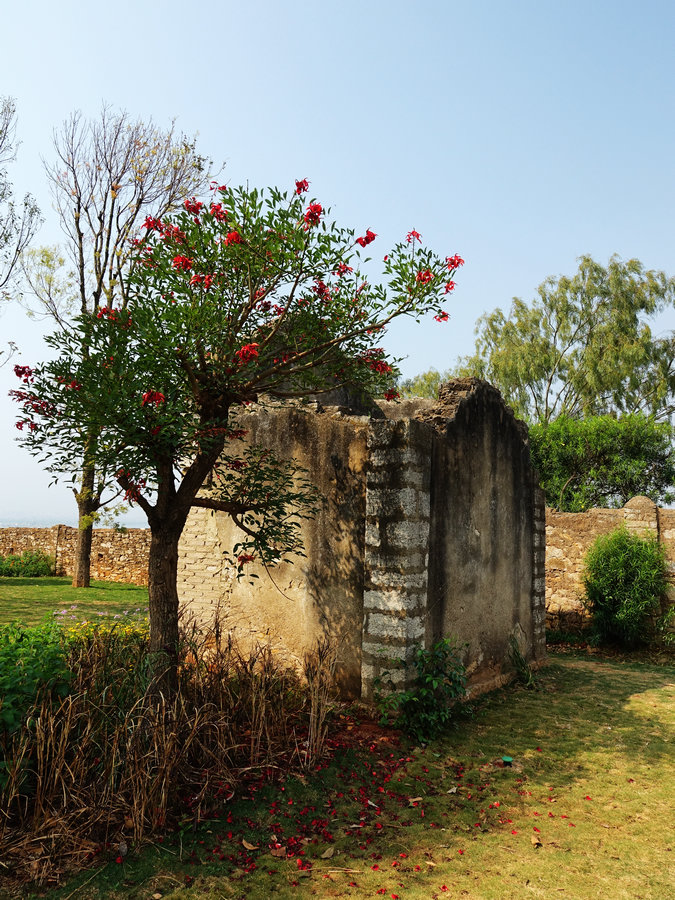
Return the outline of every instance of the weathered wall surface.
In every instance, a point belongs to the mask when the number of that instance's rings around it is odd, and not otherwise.
[[[125,531],[110,529],[94,529],[92,541],[92,557],[91,575],[94,579],[141,585],[148,585],[148,559],[150,540],[150,529],[129,529]],[[74,572],[76,546],[78,533],[76,528],[63,525],[57,525],[50,528],[0,528],[0,556],[15,554],[19,555],[26,551],[41,551],[53,557],[56,563],[56,575],[72,576]]]
[[[245,571],[259,577],[236,579],[234,570],[224,562],[223,551],[230,551],[242,536],[227,516],[196,509],[190,514],[180,544],[178,588],[182,606],[189,614],[207,622],[218,605],[221,624],[238,639],[266,641],[298,663],[312,649],[318,638],[327,634],[339,646],[338,683],[345,696],[360,695],[365,517],[365,472],[368,417],[342,415],[336,410],[317,413],[297,408],[270,410],[263,409],[239,417],[238,421],[249,433],[247,440],[272,449],[279,458],[293,458],[305,468],[325,501],[315,518],[303,522],[302,535],[306,557],[296,557],[291,564],[281,564],[269,572],[253,563]]]
[[[544,656],[544,506],[531,469],[526,432],[492,387],[473,378],[450,383],[440,404],[412,400],[406,404],[404,418],[397,404],[381,402],[375,417],[342,414],[336,406],[312,412],[302,408],[251,411],[241,418],[251,440],[303,465],[325,499],[325,508],[302,530],[307,556],[268,572],[250,567],[259,579],[237,579],[222,551],[231,551],[239,536],[229,517],[200,510],[191,513],[181,541],[179,557],[179,594],[183,610],[205,623],[219,606],[221,625],[240,639],[264,639],[298,662],[320,636],[329,636],[339,649],[339,681],[343,695],[371,697],[376,676],[388,666],[386,656],[410,659],[418,647],[452,634],[468,645],[465,659],[474,684],[495,686],[507,678],[510,636],[515,637],[525,658],[536,661]]]
[[[450,383],[441,389],[440,404],[434,411],[422,415],[435,426],[431,487],[431,541],[427,630],[427,644],[444,635],[456,635],[461,644],[468,643],[467,668],[477,682],[497,683],[504,677],[511,635],[517,640],[524,657],[537,660],[545,654],[543,552],[543,513],[531,466],[525,426],[515,418],[496,390],[483,382]]]
[[[549,628],[578,629],[587,621],[583,601],[584,590],[582,581],[585,555],[596,538],[612,531],[624,523],[631,530],[641,535],[647,533],[657,537],[664,546],[671,571],[675,574],[675,510],[660,509],[647,497],[634,497],[622,509],[593,509],[583,513],[565,513],[546,509],[546,608],[547,624]]]
[[[427,582],[430,546],[430,466],[433,432],[429,426],[413,419],[372,421],[368,436],[369,461],[366,486],[365,577],[363,600],[363,626],[362,697],[370,697],[374,680],[383,668],[382,656],[411,660],[417,647],[424,643],[427,614]],[[403,683],[403,671],[392,671],[391,683]]]

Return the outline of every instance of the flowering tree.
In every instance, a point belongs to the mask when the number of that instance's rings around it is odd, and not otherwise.
[[[452,276],[463,261],[456,255],[443,260],[424,247],[414,230],[384,258],[385,286],[371,283],[359,270],[363,252],[378,236],[369,229],[361,236],[336,225],[319,202],[305,200],[309,184],[303,178],[290,193],[214,187],[211,201],[186,200],[183,212],[171,218],[147,217],[144,237],[138,241],[125,309],[102,305],[95,316],[81,315],[73,331],[59,332],[49,339],[59,358],[34,369],[16,367],[23,386],[13,394],[23,409],[18,423],[22,442],[56,474],[76,473],[86,436],[96,432],[95,465],[113,470],[128,499],[145,510],[151,532],[149,571],[151,649],[175,661],[178,633],[177,559],[179,539],[190,509],[196,506],[228,513],[242,533],[235,553],[240,571],[254,556],[269,565],[299,547],[299,518],[310,514],[314,491],[290,462],[276,459],[263,447],[244,448],[235,413],[247,404],[287,400],[347,385],[393,398],[394,369],[379,343],[386,325],[397,316],[433,313],[440,323],[448,318],[440,303],[454,287]]]

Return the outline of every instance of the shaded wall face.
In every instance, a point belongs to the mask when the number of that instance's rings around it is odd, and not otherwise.
[[[296,408],[270,411],[260,410],[241,417],[241,426],[249,430],[249,441],[272,449],[279,458],[294,459],[309,472],[324,501],[313,519],[303,521],[302,536],[306,555],[266,571],[251,564],[245,571],[259,577],[236,579],[233,569],[223,560],[223,550],[231,551],[242,535],[227,516],[197,509],[191,513],[181,540],[179,567],[179,593],[184,609],[206,621],[219,603],[223,625],[243,642],[268,641],[290,660],[300,663],[321,636],[329,636],[338,651],[338,682],[342,695],[356,697],[360,695],[363,603],[363,568],[365,521],[365,476],[367,419],[311,413]]]
[[[445,436],[439,435],[434,440],[431,487],[431,515],[427,643],[452,634],[469,647],[466,653],[468,671],[479,681],[497,676],[508,657],[510,634],[516,638],[524,657],[539,656],[533,614],[534,482],[527,445],[521,428],[494,391],[479,392],[461,405]]]

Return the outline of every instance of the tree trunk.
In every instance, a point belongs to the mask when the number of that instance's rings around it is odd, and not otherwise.
[[[93,524],[90,519],[90,514],[82,509],[82,505],[78,504],[79,517],[75,564],[72,586],[78,588],[86,588],[90,587],[91,552],[93,532]]]
[[[151,538],[148,569],[149,587],[150,651],[153,658],[153,666],[155,674],[155,685],[167,695],[173,693],[177,685],[178,644],[179,639],[178,618],[177,570],[178,558],[178,544],[183,527],[175,529],[164,528],[151,530]]]
[[[77,588],[82,587],[86,588],[90,587],[91,553],[93,530],[93,515],[99,508],[98,498],[94,496],[95,470],[94,465],[83,465],[80,491],[75,493],[78,509],[78,533],[75,564],[72,586]]]

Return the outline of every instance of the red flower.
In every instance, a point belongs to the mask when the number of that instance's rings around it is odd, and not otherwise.
[[[446,294],[454,290],[454,289],[456,285],[454,281],[452,280],[451,280],[446,283],[445,288],[445,292]]]
[[[378,236],[368,228],[365,236],[357,238],[356,241],[362,248],[364,248],[373,241]]]
[[[160,231],[162,228],[162,223],[160,219],[149,216],[147,216],[142,226],[148,230],[155,230]]]
[[[243,346],[242,348],[235,352],[235,355],[238,359],[241,366],[252,360],[258,357],[258,343],[251,343]]]
[[[201,202],[197,201],[194,197],[190,199],[185,199],[184,206],[188,213],[195,215],[199,215],[201,208],[205,205]]]
[[[371,350],[367,350],[361,354],[361,361],[365,363],[374,372],[378,372],[382,375],[388,375],[393,371],[392,367],[382,359],[385,351],[380,347],[376,347]]]
[[[309,186],[309,183],[307,179],[302,179],[295,182],[296,185],[295,194],[300,195],[308,190]]]
[[[190,281],[190,285],[194,286],[200,284],[203,280],[203,276],[199,274],[195,273],[191,278]]]
[[[241,568],[247,563],[251,562],[255,559],[254,555],[248,554],[242,554],[237,557],[238,567]],[[298,864],[302,861],[298,858]]]
[[[165,396],[163,393],[155,391],[148,391],[143,394],[142,401],[142,406],[144,407],[149,404],[157,407],[165,402]]]
[[[395,400],[400,399],[400,393],[393,388],[387,390],[384,395],[384,400],[391,401]]]
[[[207,292],[209,290],[213,281],[213,275],[207,273],[204,277],[204,288]]]
[[[184,270],[188,270],[192,268],[193,260],[182,255],[178,255],[173,259],[172,264],[174,268]]]
[[[14,372],[17,377],[23,380],[24,384],[28,384],[31,382],[33,375],[33,370],[28,366],[14,365]]]
[[[349,266],[345,263],[341,261],[338,266],[334,273],[335,275],[340,276],[349,273],[353,272],[353,268]]]
[[[326,301],[330,300],[330,291],[326,284],[322,280],[316,279],[314,284],[311,289],[321,300]]]
[[[319,224],[321,215],[323,211],[320,203],[311,203],[305,213],[304,219],[308,226],[311,226]]]
[[[433,276],[431,270],[427,269],[417,273],[416,281],[423,284],[427,284],[432,280]]]
[[[227,212],[223,208],[221,203],[211,203],[210,208],[210,214],[218,221],[222,221],[227,218]]]
[[[446,311],[442,311],[435,315],[434,318],[435,320],[440,323],[440,322],[444,322],[449,320],[449,315]]]
[[[173,241],[180,244],[186,243],[186,237],[183,231],[178,226],[172,225],[161,228],[162,240],[166,243],[170,241]]]
[[[421,242],[421,235],[414,229],[408,233],[406,238],[408,243],[414,242],[416,240]]]
[[[464,264],[464,260],[456,253],[454,256],[446,258],[449,270],[453,270]]]
[[[240,235],[237,231],[233,231],[228,233],[225,239],[225,244],[228,245],[235,244],[239,244],[243,242]]]

